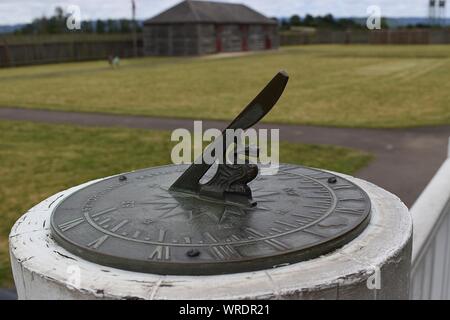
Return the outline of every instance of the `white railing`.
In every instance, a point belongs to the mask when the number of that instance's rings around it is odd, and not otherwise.
[[[413,242],[412,263],[410,295],[411,299],[450,299],[450,139],[448,157],[441,167],[410,210],[413,221]]]

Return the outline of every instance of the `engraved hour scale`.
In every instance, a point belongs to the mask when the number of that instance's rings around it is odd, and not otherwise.
[[[212,275],[253,271],[282,266],[314,258],[332,251],[351,241],[364,230],[369,221],[371,208],[369,198],[363,190],[348,180],[324,171],[296,165],[281,164],[278,173],[272,176],[258,176],[258,166],[253,164],[218,164],[215,174],[210,166],[201,160],[200,164],[184,165],[172,165],[145,169],[106,179],[83,188],[64,199],[52,212],[51,225],[52,235],[61,246],[80,257],[95,263],[132,271],[168,275]],[[288,81],[286,72],[280,72],[270,82],[227,128],[245,130],[257,123],[271,110],[280,97]]]

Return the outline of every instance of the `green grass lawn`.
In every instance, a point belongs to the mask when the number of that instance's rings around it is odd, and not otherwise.
[[[2,180],[0,187],[0,287],[13,285],[10,270],[8,248],[8,235],[14,222],[31,207],[53,194],[67,188],[93,179],[151,166],[169,164],[172,145],[169,132],[111,128],[92,128],[58,125],[49,125],[20,122],[0,121],[0,176]],[[360,151],[331,146],[322,146],[281,143],[280,152],[281,161],[291,163],[299,163],[309,166],[320,167],[351,174],[368,163],[372,157]]]
[[[243,108],[279,69],[285,69],[291,77],[287,90],[277,106],[264,121],[317,125],[353,127],[404,127],[430,125],[450,124],[450,46],[394,46],[356,45],[348,46],[326,45],[284,47],[276,52],[218,59],[204,58],[146,58],[124,61],[120,70],[111,70],[105,61],[26,67],[0,70],[0,106],[11,106],[62,110],[208,119],[231,119]]]

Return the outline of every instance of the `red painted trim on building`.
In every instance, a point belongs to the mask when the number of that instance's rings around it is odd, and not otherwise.
[[[243,51],[247,51],[249,50],[248,45],[248,34],[249,26],[247,25],[241,25],[240,28],[242,38],[242,42],[241,49]]]
[[[222,37],[223,27],[222,25],[215,25],[216,41],[216,52],[219,53],[223,51]]]

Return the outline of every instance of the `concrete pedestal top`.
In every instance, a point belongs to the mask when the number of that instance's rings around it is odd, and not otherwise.
[[[368,182],[341,174],[333,173],[348,179],[363,188],[370,198],[372,205],[372,214],[370,223],[361,235],[340,249],[315,259],[273,269],[253,272],[213,276],[165,276],[125,271],[92,263],[75,256],[61,247],[52,239],[49,221],[53,208],[67,196],[88,185],[98,181],[92,181],[59,193],[43,201],[31,209],[16,222],[9,237],[12,268],[19,299],[407,299],[409,292],[409,277],[411,258],[412,221],[407,208],[396,196]]]

